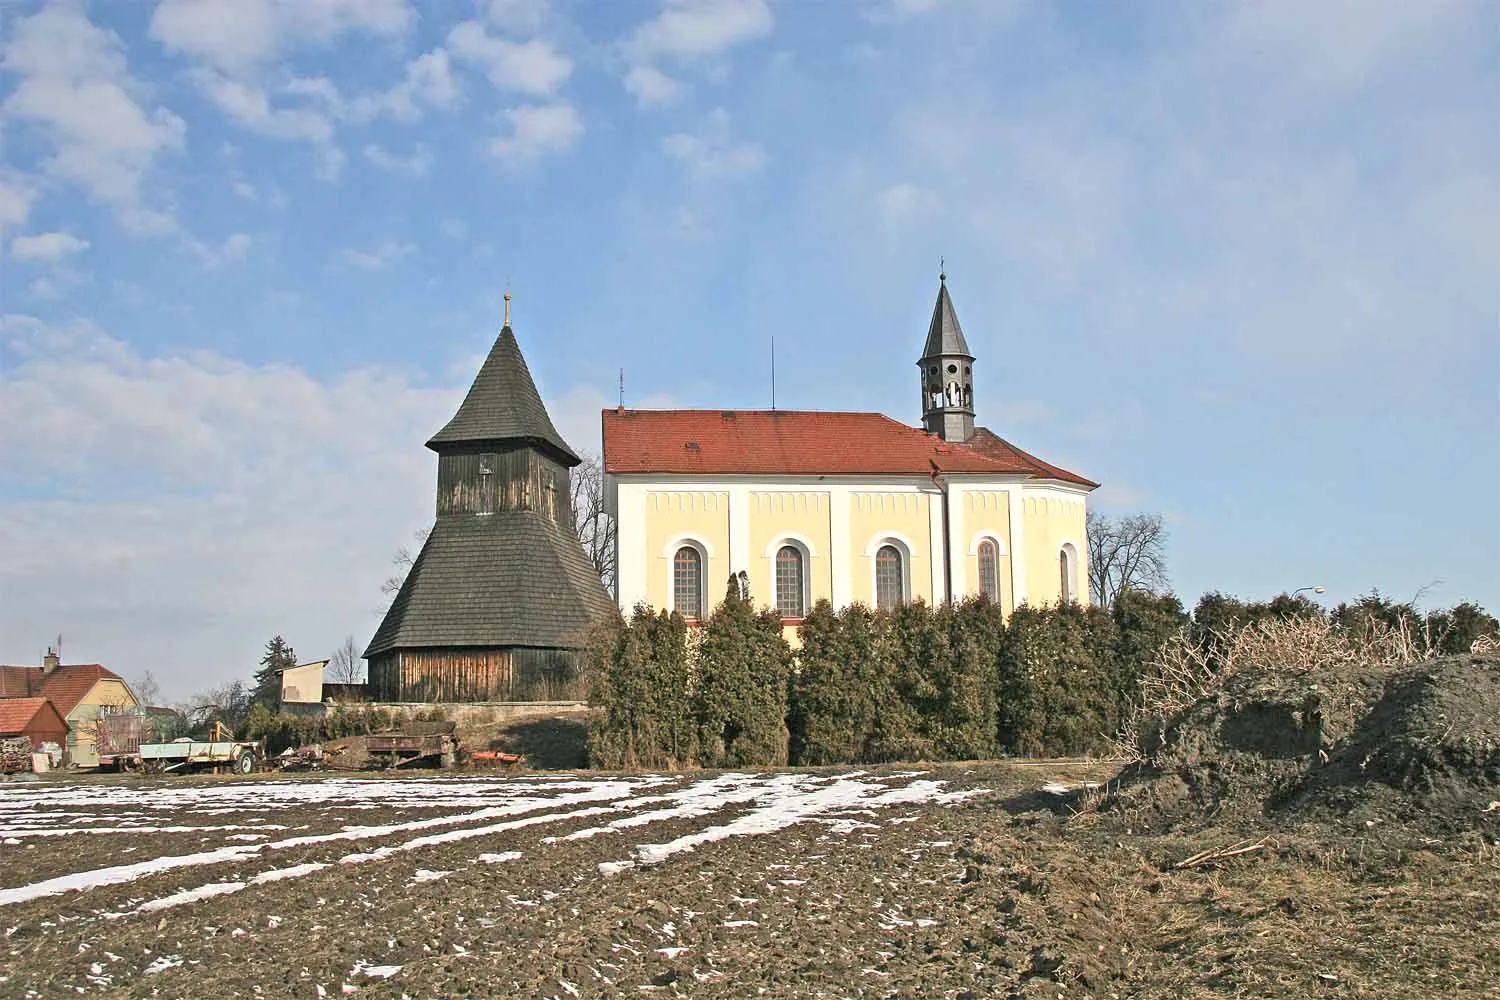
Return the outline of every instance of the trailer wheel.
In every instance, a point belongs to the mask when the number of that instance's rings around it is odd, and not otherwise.
[[[235,769],[239,774],[246,775],[253,773],[255,769],[255,759],[253,754],[250,750],[245,750],[240,753],[235,762]]]

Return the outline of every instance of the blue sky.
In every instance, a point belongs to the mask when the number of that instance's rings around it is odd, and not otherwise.
[[[557,423],[577,449],[598,450],[598,408],[613,402],[622,366],[630,405],[756,407],[769,403],[769,339],[776,336],[780,407],[877,410],[916,423],[916,366],[942,258],[973,351],[979,421],[1025,448],[1104,483],[1093,502],[1106,512],[1158,511],[1169,520],[1171,581],[1189,603],[1210,588],[1256,597],[1321,583],[1331,603],[1375,589],[1433,607],[1469,598],[1500,608],[1500,144],[1495,6],[1481,3],[1054,4],[979,0],[544,2],[540,0],[164,0],[160,3],[0,3],[0,662],[34,662],[59,632],[68,661],[103,661],[130,677],[152,669],[174,697],[250,672],[269,636],[282,632],[306,660],[374,632],[391,554],[431,517],[434,460],[421,443],[450,416],[495,334],[508,281],[519,340]]]

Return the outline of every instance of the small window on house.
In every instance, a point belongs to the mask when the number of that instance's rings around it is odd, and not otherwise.
[[[992,603],[998,603],[1000,597],[998,571],[998,548],[993,540],[985,540],[980,543],[978,551],[979,592]]]
[[[892,609],[904,602],[904,575],[901,551],[892,545],[886,543],[876,553],[876,607],[885,610]]]
[[[1060,599],[1062,603],[1076,603],[1077,597],[1074,582],[1074,575],[1072,563],[1071,552],[1068,547],[1064,547],[1059,553],[1060,581]]]
[[[702,610],[702,557],[696,548],[684,545],[678,549],[674,558],[673,573],[673,587],[674,609],[686,618],[699,620]]]
[[[805,568],[802,550],[787,544],[779,549],[776,556],[775,574],[776,604],[778,613],[783,619],[805,617],[806,610],[804,595]]]

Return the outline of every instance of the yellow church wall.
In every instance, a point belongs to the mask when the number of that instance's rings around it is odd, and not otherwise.
[[[977,548],[974,540],[982,535],[991,535],[999,541],[1001,550],[997,563],[997,577],[1000,588],[1000,605],[1007,613],[1015,608],[1014,588],[1012,583],[1011,554],[1012,550],[1009,493],[1002,491],[966,491],[963,495],[963,528],[962,551],[956,555],[963,559],[963,594],[976,594],[980,593]]]
[[[849,554],[852,565],[851,593],[854,600],[874,607],[874,551],[880,538],[892,537],[905,543],[910,550],[910,566],[906,569],[909,588],[908,599],[919,599],[934,604],[930,550],[931,525],[930,494],[914,492],[885,493],[875,492],[857,492],[851,494]]]
[[[730,572],[729,531],[729,500],[727,492],[660,491],[648,493],[645,499],[645,517],[646,602],[654,608],[671,608],[670,593],[671,564],[680,540],[690,538],[707,549],[703,578],[705,586],[705,613],[722,599],[723,584]]]
[[[1025,546],[1027,601],[1032,606],[1054,605],[1060,598],[1061,579],[1059,555],[1064,544],[1072,544],[1075,553],[1073,581],[1076,602],[1087,605],[1088,599],[1087,554],[1085,536],[1085,505],[1082,497],[1027,492],[1022,502]]]
[[[808,608],[819,599],[831,599],[832,592],[829,499],[828,493],[792,491],[750,493],[748,531],[750,568],[749,573],[752,596],[757,606],[774,606],[774,543],[790,538],[811,549],[807,570]]]

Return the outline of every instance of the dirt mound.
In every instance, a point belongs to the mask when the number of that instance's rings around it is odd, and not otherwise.
[[[1300,809],[1323,807],[1346,813],[1394,812],[1396,819],[1417,819],[1460,828],[1473,826],[1490,802],[1500,797],[1500,657],[1491,654],[1458,656],[1431,661],[1389,676],[1380,699],[1361,720],[1354,733],[1333,749],[1326,764],[1311,769],[1301,787],[1282,807]]]
[[[1500,798],[1500,657],[1486,654],[1445,657],[1399,668],[1342,663],[1327,669],[1282,672],[1274,669],[1244,670],[1173,715],[1146,719],[1139,744],[1148,761],[1121,774],[1119,805],[1147,809],[1174,825],[1228,812],[1271,814],[1293,820],[1332,815],[1373,822],[1388,820],[1450,830],[1491,824],[1500,812],[1483,813],[1489,802]]]

